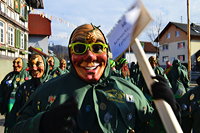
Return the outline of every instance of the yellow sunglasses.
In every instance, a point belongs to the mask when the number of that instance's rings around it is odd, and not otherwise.
[[[94,53],[101,53],[106,51],[106,48],[108,48],[108,45],[107,44],[99,43],[93,43],[89,44],[83,43],[77,42],[79,43],[73,43],[69,44],[69,48],[72,48],[72,52],[75,54],[84,54],[88,49],[89,47],[90,51],[92,51]]]

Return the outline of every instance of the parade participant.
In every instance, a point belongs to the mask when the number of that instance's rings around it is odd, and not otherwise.
[[[150,56],[148,60],[149,60],[150,64],[156,75],[160,75],[164,77],[167,81],[170,88],[171,90],[171,85],[169,81],[167,76],[164,74],[164,70],[160,67],[159,68],[157,60],[155,56]],[[143,85],[142,86],[141,88],[146,98],[151,102],[152,102],[153,98],[152,100],[152,96],[151,96],[146,84],[144,80],[144,78],[141,74],[140,78],[139,83],[140,81],[139,86]]]
[[[175,59],[172,64],[172,68],[171,69],[168,73],[167,76],[172,86],[173,92],[176,98],[179,98],[183,96],[188,90],[189,86],[189,82],[187,70],[186,72],[185,69],[181,69],[183,68],[180,61],[181,60]]]
[[[166,77],[164,78],[168,81],[170,88],[171,86],[171,85],[166,74],[164,72],[163,68],[158,65],[158,62],[155,56],[150,56],[149,59],[150,64],[154,71],[156,75],[162,75],[164,77]]]
[[[164,71],[165,75],[166,73],[167,75],[170,70],[172,66],[172,65],[169,60],[167,61],[166,62],[166,69]]]
[[[48,76],[49,71],[49,67],[48,63],[47,63],[45,58],[41,55],[37,54],[34,55],[33,54],[29,60],[29,71],[32,77],[32,79],[25,82],[21,85],[19,87],[16,93],[15,100],[16,98],[16,100],[12,109],[11,112],[8,113],[8,117],[5,120],[5,127],[10,128],[15,124],[18,112],[25,103],[29,98],[32,93],[36,90],[38,86],[45,82],[47,82],[50,78],[49,74]]]
[[[60,59],[59,73],[59,75],[66,74],[64,73],[69,73],[69,71],[67,69],[67,63],[65,59]]]
[[[13,71],[7,74],[3,80],[2,80],[0,88],[0,112],[3,116],[3,114],[7,114],[12,108],[14,104],[15,100],[15,94],[17,90],[18,86],[19,86],[24,82],[27,80],[31,79],[27,70],[26,72],[27,64],[26,60],[19,57],[15,59],[14,58],[13,65]]]
[[[15,95],[18,88],[22,83],[31,78],[26,70],[27,68],[27,64],[26,60],[19,57],[15,59],[14,58],[13,65],[13,71],[7,74],[3,80],[2,80],[0,88],[0,111],[2,115],[5,115],[5,119],[7,119],[8,115],[8,114],[11,110],[12,109],[15,102]],[[7,129],[5,124],[4,122],[5,129],[4,127],[4,129],[6,133]]]
[[[99,28],[91,24],[85,24],[77,27],[72,33],[68,44],[69,51],[69,56],[71,63],[71,69],[69,74],[63,75],[40,86],[35,92],[19,113],[18,122],[12,129],[12,133],[50,133],[48,132],[57,133],[67,133],[71,132],[78,133],[82,132],[95,133],[106,133],[149,132],[153,129],[157,131],[159,125],[155,125],[151,128],[150,120],[154,118],[153,109],[148,103],[142,92],[136,86],[124,79],[116,76],[111,76],[110,71],[110,67],[108,53],[109,47],[104,35]],[[164,78],[156,76],[155,78],[160,82],[155,82],[152,86],[155,99],[159,98],[164,99],[171,105],[174,112],[178,112],[173,94],[168,87]],[[157,88],[159,90],[156,95]]]
[[[111,75],[116,76],[120,76],[120,75],[117,69],[116,68],[116,62],[114,60],[110,59],[109,60],[109,61],[111,69]]]
[[[194,133],[199,133],[200,131],[200,125],[199,127],[200,119],[200,77],[198,77],[197,81],[196,79],[197,85],[197,86],[193,88],[186,93],[181,97],[179,101],[181,107],[182,113],[181,111],[182,121],[182,126],[181,124],[184,133],[191,133],[191,130]]]
[[[54,78],[60,75],[59,70],[60,62],[58,58],[54,56],[50,56],[47,61],[48,62],[50,71],[49,70],[49,75],[53,77],[51,78]]]
[[[124,58],[120,58],[118,62],[118,67],[119,73],[121,76],[123,78],[127,80],[130,80],[130,73],[127,60]]]
[[[139,68],[139,66],[137,62],[136,65],[134,61],[133,63],[132,61],[130,69],[130,74],[131,82],[137,86],[137,87],[142,88],[144,81],[143,77],[142,79],[142,74]]]

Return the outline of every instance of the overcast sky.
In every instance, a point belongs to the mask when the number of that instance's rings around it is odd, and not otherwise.
[[[87,23],[92,23],[97,26],[100,25],[102,30],[106,35],[120,18],[127,9],[133,4],[135,0],[59,0],[55,1],[51,0],[44,0],[44,10],[35,10],[31,12],[34,13],[44,12],[48,17],[52,16],[52,35],[50,38],[50,42],[55,44],[66,45],[68,44],[68,39],[70,35],[74,28],[74,25],[81,25]],[[169,21],[187,23],[187,0],[142,0],[142,1],[154,20],[157,18],[162,18],[162,29],[166,26]],[[190,18],[192,23],[200,24],[200,0],[191,0],[190,5]],[[138,38],[142,41],[149,41],[149,39],[146,34],[151,25],[150,23]]]

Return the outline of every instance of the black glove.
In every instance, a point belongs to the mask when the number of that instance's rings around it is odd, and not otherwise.
[[[162,99],[166,101],[171,107],[174,112],[174,113],[180,123],[181,119],[180,114],[180,107],[175,98],[171,88],[169,86],[168,82],[163,76],[159,75],[156,76],[151,78],[158,80],[158,82],[154,82],[151,87],[152,87],[153,100],[154,99]]]
[[[44,113],[41,119],[40,124],[40,132],[43,133],[73,133],[73,131],[76,127],[76,124],[74,118],[78,113],[78,110],[77,103],[74,98],[70,98],[69,100],[62,104]]]

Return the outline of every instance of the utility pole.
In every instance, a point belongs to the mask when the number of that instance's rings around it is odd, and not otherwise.
[[[187,29],[188,33],[187,31],[188,35],[188,41],[187,39],[188,45],[188,78],[191,79],[191,52],[190,37],[190,0],[187,0]]]

